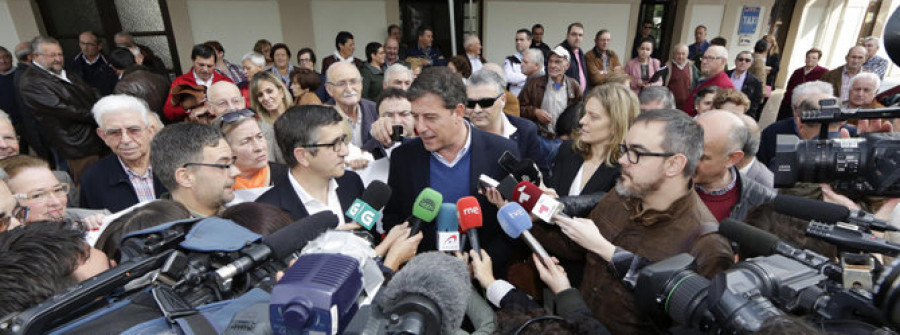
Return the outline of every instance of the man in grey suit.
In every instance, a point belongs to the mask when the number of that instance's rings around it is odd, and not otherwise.
[[[738,169],[746,178],[751,179],[764,186],[770,189],[774,189],[774,177],[773,172],[766,167],[766,166],[756,159],[756,154],[760,145],[761,130],[755,120],[749,115],[743,114],[739,116],[748,128],[750,135],[747,139],[742,148],[745,157],[737,164]]]

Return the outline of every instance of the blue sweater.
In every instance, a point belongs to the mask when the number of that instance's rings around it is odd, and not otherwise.
[[[434,189],[443,195],[443,203],[455,203],[461,198],[470,195],[471,150],[468,150],[456,165],[452,168],[448,167],[439,161],[432,155],[430,158],[430,187]]]

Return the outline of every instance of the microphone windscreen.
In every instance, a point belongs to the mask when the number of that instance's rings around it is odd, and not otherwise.
[[[428,252],[420,254],[409,261],[401,270],[396,273],[390,281],[375,298],[375,303],[387,313],[391,312],[403,298],[413,295],[423,296],[435,304],[440,312],[441,316],[441,334],[454,334],[460,327],[464,317],[468,302],[471,287],[468,269],[463,261],[453,256],[438,252]]]
[[[766,256],[770,255],[776,250],[777,246],[781,241],[777,236],[758,228],[749,225],[743,222],[727,218],[720,223],[718,232],[730,240],[739,244],[742,258],[747,258],[759,256]]]
[[[283,259],[289,256],[294,252],[303,249],[310,242],[326,231],[336,227],[339,222],[338,218],[332,211],[322,211],[299,220],[270,234],[263,239],[263,243],[270,248],[277,259]]]
[[[361,196],[361,200],[376,210],[380,210],[384,208],[386,204],[389,200],[392,194],[391,188],[383,182],[375,180],[370,183]]]
[[[529,214],[519,203],[510,202],[499,210],[497,214],[498,221],[503,231],[512,238],[518,238],[521,234],[523,232],[531,228],[532,224]]]
[[[505,198],[503,199],[509,200],[513,198],[513,193],[516,186],[518,182],[513,175],[508,175],[503,179],[501,180],[496,188],[500,194]]]
[[[437,225],[438,231],[449,232],[457,232],[459,229],[459,223],[456,212],[456,206],[450,203],[443,203],[439,212],[437,216]]]
[[[513,198],[509,200],[519,203],[526,210],[530,212],[533,209],[543,192],[539,187],[532,183],[523,180],[522,182],[518,183],[513,192]]]
[[[569,196],[564,196],[557,199],[563,206],[563,212],[571,217],[587,217],[593,209],[605,195],[607,192],[597,192],[599,193],[592,194]]]
[[[850,211],[847,207],[839,205],[811,199],[789,195],[777,195],[774,200],[774,210],[779,213],[806,220],[813,220],[825,223],[833,223],[842,222],[848,219],[850,215]]]
[[[442,202],[443,198],[442,194],[426,186],[421,192],[416,199],[413,206],[412,215],[426,222],[432,222],[437,215],[440,209],[440,205]]]
[[[458,214],[460,228],[464,231],[468,231],[469,229],[482,227],[482,223],[483,219],[480,205],[474,196],[467,196],[458,200],[455,209]]]

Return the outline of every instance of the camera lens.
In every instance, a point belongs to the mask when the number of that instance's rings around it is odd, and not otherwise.
[[[694,272],[690,271],[684,271],[677,274],[673,277],[669,287],[665,290],[665,299],[662,303],[665,311],[669,314],[676,323],[697,328],[703,319],[703,316],[707,311],[706,297],[710,281]]]

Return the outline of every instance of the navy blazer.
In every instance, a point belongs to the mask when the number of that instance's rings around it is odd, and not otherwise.
[[[479,176],[484,174],[498,180],[508,175],[497,162],[505,151],[509,151],[519,158],[517,145],[508,139],[482,131],[470,126],[472,136],[470,151],[471,156],[470,167],[469,194],[476,197],[482,210],[483,224],[479,234],[481,245],[493,258],[495,275],[501,278],[505,277],[507,261],[510,257],[512,240],[500,229],[496,216],[498,209],[483,196],[478,194]],[[426,151],[421,138],[415,138],[392,151],[388,182],[392,190],[392,195],[384,210],[383,224],[386,231],[410,217],[415,199],[424,188],[430,186],[430,160],[433,153]],[[436,222],[422,224],[421,229],[424,236],[418,248],[419,252],[436,250],[437,232]]]
[[[370,129],[373,122],[378,119],[379,116],[376,105],[373,101],[361,98],[359,104],[360,108],[359,112],[359,116],[361,119],[361,139],[360,143],[366,144],[372,137],[370,133]],[[323,104],[334,106],[336,102],[333,98]]]
[[[111,212],[118,212],[138,203],[138,197],[129,179],[118,158],[115,154],[110,154],[88,167],[82,175],[80,183],[80,207],[91,209],[107,209]],[[153,185],[156,199],[168,191],[154,173],[153,178]]]
[[[547,185],[555,189],[560,196],[568,196],[572,184],[576,175],[583,164],[584,160],[581,155],[575,152],[572,148],[573,140],[568,140],[562,142],[555,160],[552,167],[553,172],[552,177],[548,179]],[[614,167],[610,167],[605,164],[601,164],[585,185],[581,193],[582,195],[593,194],[600,192],[607,192],[614,187],[620,174],[620,168],[617,163]]]
[[[288,173],[275,177],[276,179],[273,188],[260,195],[255,202],[265,203],[273,205],[281,209],[295,221],[309,216],[309,213],[301,201],[288,178]],[[343,213],[347,210],[355,199],[360,197],[364,189],[361,178],[355,172],[349,171],[345,171],[344,175],[336,179],[338,184],[337,193]],[[345,216],[345,222],[349,223],[354,221]]]
[[[517,144],[522,159],[526,158],[530,159],[536,163],[541,172],[545,179],[550,176],[549,163],[546,158],[541,152],[540,143],[538,138],[537,127],[533,121],[519,117],[510,115],[506,115],[510,123],[517,128],[516,132],[510,135],[509,139],[513,141]]]

